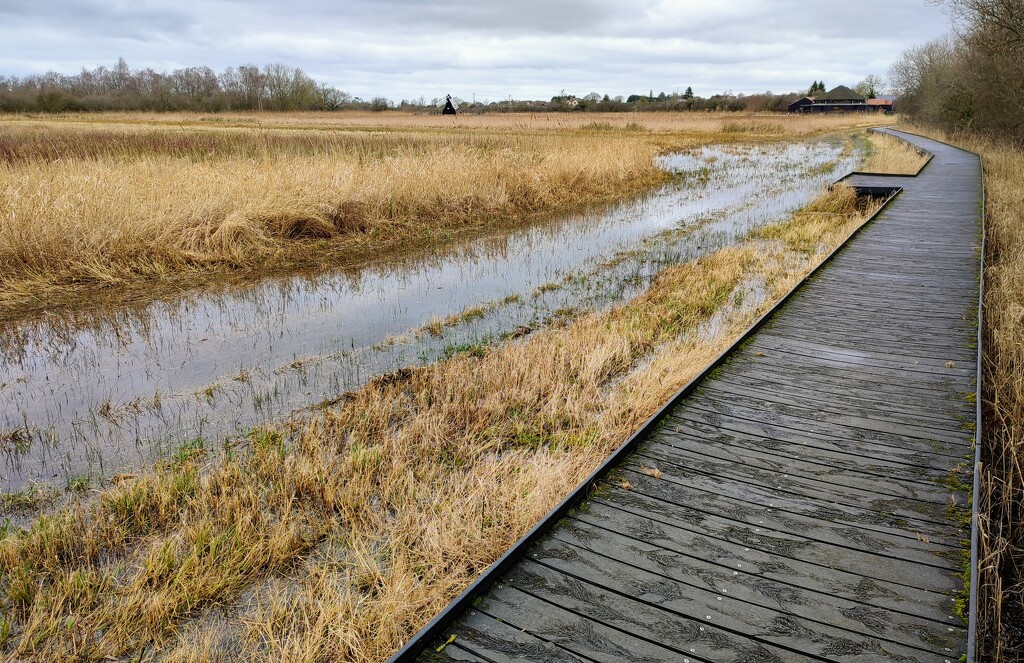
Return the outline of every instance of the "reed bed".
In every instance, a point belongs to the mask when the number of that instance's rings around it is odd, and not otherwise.
[[[201,442],[188,443],[160,467],[94,491],[75,504],[41,515],[25,528],[7,526],[0,535],[0,647],[15,660],[98,661],[106,657],[172,661],[311,660],[379,661],[386,658],[530,527],[664,402],[869,215],[849,187],[838,187],[788,221],[695,262],[665,268],[648,291],[625,304],[540,331],[518,341],[378,378],[339,404],[287,428],[256,430],[245,443],[208,458]]]
[[[343,267],[483,228],[507,226],[615,200],[650,189],[669,177],[653,163],[656,153],[710,143],[782,140],[863,126],[875,120],[860,118],[745,117],[717,114],[544,115],[420,116],[398,113],[301,114],[216,116],[123,114],[67,116],[52,120],[18,116],[0,119],[0,318],[44,308],[74,306],[102,291],[138,297],[168,285],[192,287],[229,274],[254,276],[301,267]]]
[[[986,264],[984,278],[982,367],[983,405],[979,515],[978,660],[1004,661],[1019,660],[1024,649],[1024,475],[1024,205],[1024,149],[972,134],[950,135],[928,128],[909,126],[908,130],[929,135],[981,154],[985,173]]]
[[[302,112],[288,113],[130,113],[72,114],[58,116],[58,121],[84,126],[164,126],[181,130],[202,129],[246,128],[308,130],[359,130],[417,132],[424,130],[486,132],[512,132],[614,131],[623,130],[637,132],[703,134],[738,133],[772,133],[793,136],[809,136],[841,130],[871,127],[890,122],[890,118],[869,115],[841,114],[806,115],[802,114],[696,112],[571,113],[510,113],[462,114],[454,116],[400,112],[370,112],[346,111],[333,113]],[[18,119],[49,123],[36,117],[24,116]]]
[[[904,175],[915,175],[929,161],[927,156],[908,143],[892,136],[873,132],[868,132],[866,136],[871,148],[862,168],[865,172]]]

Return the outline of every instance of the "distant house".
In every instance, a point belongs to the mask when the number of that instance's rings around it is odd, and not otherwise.
[[[457,103],[453,101],[450,94],[446,96],[446,100],[442,112],[443,115],[454,115],[458,113],[458,107]]]
[[[868,99],[854,91],[846,86],[841,85],[824,94],[816,97],[805,97],[789,105],[789,112],[810,113],[851,112],[892,112],[892,100],[888,98]]]
[[[841,104],[854,103],[862,103],[866,101],[865,97],[845,86],[840,85],[816,99],[817,103]]]
[[[871,110],[877,112],[882,112],[887,114],[892,113],[894,100],[881,97],[868,100],[866,102],[870,109]]]
[[[788,105],[788,113],[806,112],[803,109],[811,105],[815,102],[815,97],[805,96]]]

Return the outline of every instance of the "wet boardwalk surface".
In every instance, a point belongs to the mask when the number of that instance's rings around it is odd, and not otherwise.
[[[976,365],[980,166],[975,156],[920,137],[906,137],[936,156],[916,178],[853,176],[855,185],[903,186],[904,192],[809,281],[743,346],[666,415],[579,509],[557,522],[477,599],[460,607],[445,629],[432,634],[419,658],[476,661],[958,661],[966,650],[967,630],[953,613],[963,541],[970,533],[960,529],[950,510],[952,490],[943,483],[958,464],[970,468]]]

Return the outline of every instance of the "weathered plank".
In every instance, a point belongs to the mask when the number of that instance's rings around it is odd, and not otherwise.
[[[666,449],[657,449],[654,453],[640,452],[647,456],[655,456],[659,453],[668,455],[670,459],[676,456],[677,451],[683,454],[682,458],[693,456],[705,456],[722,461],[730,461],[755,467],[765,467],[780,473],[787,472],[845,486],[862,488],[876,494],[912,499],[923,499],[944,505],[949,502],[948,488],[933,480],[920,480],[910,473],[902,472],[900,467],[890,464],[872,467],[861,458],[827,448],[810,450],[804,445],[791,444],[785,441],[764,440],[755,442],[717,437],[715,443],[709,445],[705,440],[676,430],[670,435],[659,432],[652,435],[651,439],[665,445]],[[890,479],[886,486],[879,486],[879,479]],[[890,480],[899,477],[899,482]]]
[[[544,542],[531,552],[530,562],[546,566],[583,581],[664,609],[686,620],[702,624],[712,623],[735,632],[751,632],[762,643],[796,649],[807,635],[811,635],[811,653],[828,659],[828,650],[836,641],[860,641],[864,649],[874,652],[887,649],[904,656],[925,654],[933,644],[919,638],[907,639],[900,631],[925,631],[934,625],[913,616],[900,615],[895,624],[883,623],[870,634],[863,634],[864,621],[881,612],[862,603],[840,599],[833,595],[803,592],[749,573],[734,577],[729,569],[713,566],[699,559],[675,560],[687,566],[684,576],[675,565],[666,575],[664,551],[655,549],[644,554],[627,537],[603,530],[598,536],[572,544],[558,535]],[[823,621],[820,616],[835,613],[840,617],[831,622]],[[514,573],[509,580],[521,585]]]
[[[778,434],[770,427],[751,427],[747,429],[737,429],[731,421],[727,425],[711,425],[683,420],[672,419],[672,429],[700,440],[709,445],[723,445],[742,444],[751,449],[770,451],[785,449],[799,449],[810,455],[821,458],[837,458],[833,465],[840,467],[844,465],[854,465],[894,480],[914,479],[919,482],[932,483],[936,481],[936,469],[940,472],[949,471],[950,457],[926,452],[912,452],[866,441],[853,442],[819,437]]]

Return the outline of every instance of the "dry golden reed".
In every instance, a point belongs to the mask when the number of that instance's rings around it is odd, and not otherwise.
[[[914,175],[929,161],[927,156],[908,143],[892,136],[869,131],[866,135],[871,147],[870,152],[862,167],[865,172],[904,175]]]
[[[256,275],[303,266],[346,266],[425,243],[439,243],[472,229],[515,225],[548,214],[569,211],[638,193],[668,179],[652,160],[660,152],[715,142],[778,140],[864,126],[878,119],[678,114],[419,116],[401,113],[274,114],[270,115],[76,115],[44,120],[20,115],[0,118],[0,316],[76,302],[87,289],[139,294],[188,277],[193,285],[228,273]]]
[[[287,430],[256,430],[246,444],[207,462],[200,444],[188,444],[159,468],[103,488],[78,503],[41,516],[24,529],[9,528],[0,539],[0,645],[14,660],[99,661],[107,657],[152,660],[380,661],[386,658],[529,528],[649,416],[866,217],[849,187],[839,187],[789,221],[699,260],[665,269],[647,291],[628,303],[540,331],[520,341],[376,379],[341,404]],[[764,291],[764,302],[750,293]]]

